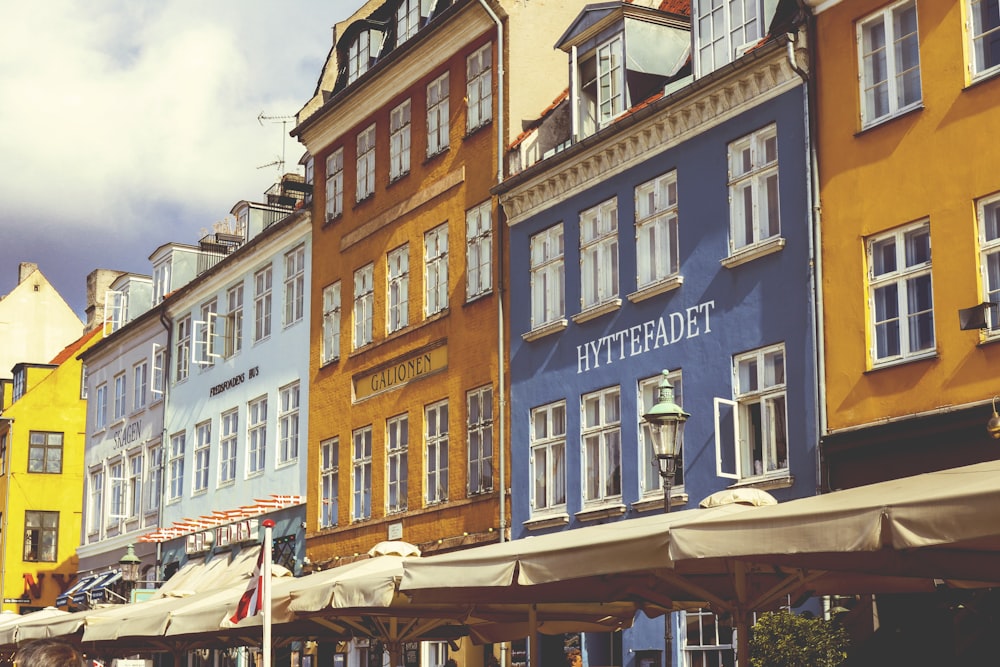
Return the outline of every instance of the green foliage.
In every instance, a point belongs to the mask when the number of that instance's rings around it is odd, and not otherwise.
[[[849,639],[844,628],[819,618],[813,618],[782,611],[778,612],[768,612],[759,617],[753,629],[750,644],[750,663],[752,667],[837,667],[846,659]]]

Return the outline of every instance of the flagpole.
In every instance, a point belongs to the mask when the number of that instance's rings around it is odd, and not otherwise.
[[[264,551],[262,560],[261,575],[263,623],[263,660],[262,667],[271,667],[272,662],[271,611],[271,568],[273,541],[272,529],[276,523],[271,519],[266,519],[261,522],[264,527],[264,542],[261,547]]]

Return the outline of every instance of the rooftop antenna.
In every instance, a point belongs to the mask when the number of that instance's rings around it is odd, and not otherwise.
[[[264,126],[265,122],[282,124],[282,150],[280,158],[266,164],[258,166],[258,170],[274,166],[279,167],[279,173],[283,172],[285,163],[285,145],[288,134],[287,129],[288,124],[294,122],[296,117],[294,115],[276,116],[266,115],[263,111],[258,114],[257,119],[261,126]]]

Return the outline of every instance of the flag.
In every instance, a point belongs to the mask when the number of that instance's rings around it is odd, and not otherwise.
[[[237,624],[244,618],[255,615],[261,612],[262,608],[263,577],[262,572],[263,558],[266,550],[263,545],[261,549],[252,578],[246,590],[241,597],[239,601],[235,612],[230,620],[233,624]]]

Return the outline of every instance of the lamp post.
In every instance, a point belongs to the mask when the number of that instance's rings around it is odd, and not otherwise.
[[[664,369],[657,391],[657,403],[642,417],[650,426],[652,444],[658,468],[664,487],[664,511],[670,513],[670,497],[676,471],[676,462],[681,453],[683,428],[686,421],[690,415],[674,402],[673,386],[668,379],[668,371]]]
[[[125,555],[119,560],[119,564],[122,575],[122,579],[125,583],[126,594],[130,595],[132,589],[139,578],[141,564],[141,560],[134,552],[134,545],[129,543]]]

